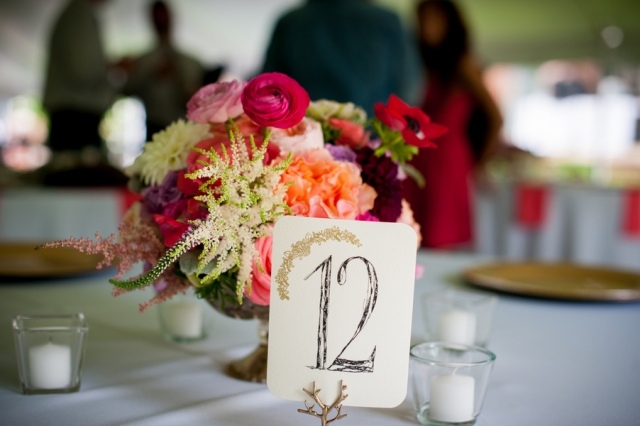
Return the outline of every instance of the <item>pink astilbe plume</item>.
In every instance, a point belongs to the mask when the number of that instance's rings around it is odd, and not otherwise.
[[[166,270],[161,276],[158,281],[163,283],[166,286],[151,299],[139,305],[140,312],[144,312],[149,307],[167,300],[180,293],[185,293],[191,286],[189,281],[177,275],[172,270]],[[116,287],[113,291],[114,296],[131,291],[130,290],[121,289]]]
[[[35,247],[36,250],[41,249],[64,248],[71,248],[86,254],[91,255],[101,254],[103,257],[96,266],[98,270],[112,265],[120,250],[125,248],[115,242],[115,235],[113,234],[106,238],[102,237],[100,233],[95,234],[96,241],[86,238],[76,238],[72,237],[65,240],[55,241],[39,245]]]
[[[36,249],[71,248],[89,255],[102,255],[102,258],[97,265],[97,269],[116,265],[117,270],[116,279],[121,279],[137,264],[141,262],[147,265],[154,265],[164,254],[166,249],[158,232],[151,224],[139,220],[136,214],[127,215],[119,227],[117,239],[115,234],[105,237],[96,232],[95,240],[87,238],[74,238],[46,243],[36,247]],[[140,306],[141,311],[154,304],[168,299],[178,293],[186,291],[189,287],[189,282],[176,275],[171,269],[162,274],[161,279],[166,285],[154,298]],[[126,289],[114,288],[113,295],[115,296],[131,291]]]
[[[144,222],[132,221],[124,220],[119,228],[118,257],[118,272],[115,278],[120,279],[137,263],[142,261],[148,264],[155,264],[166,251],[163,241],[156,228],[149,224]]]
[[[118,271],[116,277],[121,278],[139,262],[145,261],[151,263],[157,262],[164,252],[164,246],[162,242],[156,235],[156,230],[145,223],[135,223],[126,220],[121,223],[119,230],[120,241],[116,241],[116,235],[113,234],[105,238],[99,233],[95,234],[95,240],[87,238],[71,238],[64,240],[50,242],[37,246],[36,249],[62,248],[71,248],[86,254],[93,255],[101,254],[103,258],[96,267],[100,269],[116,264]]]

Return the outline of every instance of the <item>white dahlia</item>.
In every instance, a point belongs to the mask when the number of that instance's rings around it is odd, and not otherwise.
[[[191,122],[180,119],[170,125],[164,130],[153,135],[152,141],[145,144],[143,152],[135,161],[131,168],[132,173],[139,173],[144,183],[150,185],[159,185],[170,171],[177,171],[186,167],[186,158],[195,144],[211,136],[208,125]]]

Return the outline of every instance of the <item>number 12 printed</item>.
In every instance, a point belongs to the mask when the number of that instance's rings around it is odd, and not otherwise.
[[[340,267],[337,276],[337,282],[341,285],[346,284],[346,267],[354,259],[361,260],[366,266],[368,274],[368,286],[367,297],[363,309],[362,316],[353,335],[327,369],[333,371],[360,372],[373,372],[376,348],[374,347],[368,358],[364,360],[351,360],[340,357],[359,334],[372,314],[376,304],[378,289],[378,281],[374,266],[367,259],[358,256],[348,258]],[[327,353],[327,325],[329,313],[329,301],[331,282],[332,256],[330,256],[319,265],[306,279],[321,269],[321,295],[320,299],[317,347],[316,369],[325,369]]]
[[[308,396],[301,390],[316,382],[324,395],[322,400],[331,400],[338,395],[340,380],[349,386],[349,398],[344,401],[344,405],[390,407],[400,404],[405,399],[408,374],[408,353],[410,344],[417,241],[415,231],[407,225],[396,223],[371,222],[286,216],[277,220],[273,235],[271,301],[270,308],[267,383],[272,393],[282,398],[303,401]]]

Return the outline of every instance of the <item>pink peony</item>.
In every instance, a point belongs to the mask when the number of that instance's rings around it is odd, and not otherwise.
[[[312,149],[321,148],[324,146],[324,142],[321,125],[316,121],[306,117],[296,125],[287,129],[274,129],[271,136],[270,142],[278,145],[283,153],[294,152],[300,152]]]
[[[242,105],[247,116],[260,125],[284,129],[297,125],[303,118],[310,103],[309,94],[293,78],[281,73],[273,72],[260,74],[249,81],[241,96]]]
[[[215,83],[204,86],[187,102],[187,118],[193,121],[204,124],[211,123],[225,123],[228,119],[239,117],[243,112],[243,107],[240,98],[245,87],[246,83],[235,80],[230,82]]]
[[[280,184],[288,185],[284,200],[297,216],[327,218],[354,219],[359,215],[369,210],[373,207],[376,191],[370,186],[362,182],[359,169],[355,164],[348,162],[335,161],[327,149],[318,149],[294,155],[290,167],[281,175]]]
[[[261,269],[255,261],[252,267],[252,284],[250,293],[245,290],[245,294],[248,299],[255,304],[265,306],[270,304],[271,273],[272,263],[272,236],[259,237],[255,242],[255,246],[259,254]]]

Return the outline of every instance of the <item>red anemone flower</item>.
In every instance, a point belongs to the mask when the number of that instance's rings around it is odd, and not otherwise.
[[[374,105],[374,111],[377,118],[384,124],[392,129],[400,132],[407,143],[420,148],[438,146],[431,140],[446,133],[448,129],[442,125],[432,122],[427,114],[417,107],[412,107],[408,105],[395,95],[392,94],[389,98],[387,106],[379,102]]]

